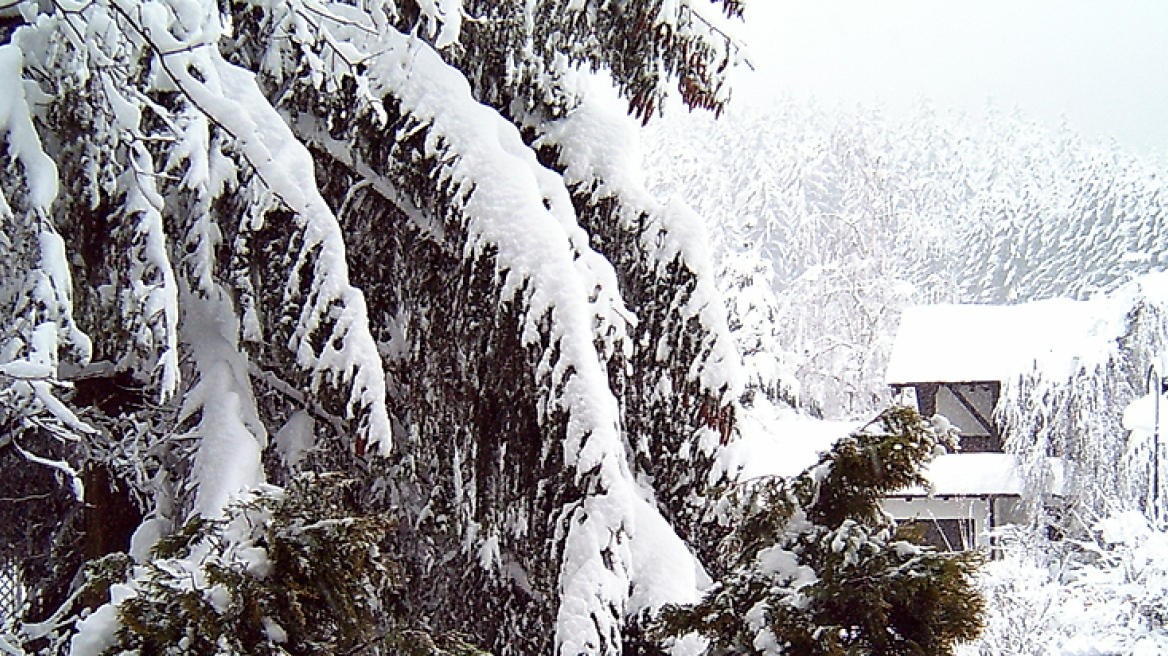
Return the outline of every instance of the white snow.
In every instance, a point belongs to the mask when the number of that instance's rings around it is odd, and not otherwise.
[[[278,644],[283,643],[287,641],[287,634],[285,630],[271,618],[266,616],[260,619],[265,634],[274,642]]]
[[[48,381],[38,380],[28,383],[34,391],[37,398],[48,412],[67,427],[81,435],[93,435],[99,433],[96,429],[79,419],[74,412],[54,395]],[[74,436],[70,436],[66,439],[78,439]]]
[[[9,141],[9,150],[25,168],[25,179],[28,186],[30,200],[34,207],[47,211],[58,192],[58,176],[55,164],[42,148],[31,118],[24,91],[25,86],[22,75],[23,53],[17,45],[9,43],[0,47],[0,87],[6,90],[0,97],[0,130],[6,131]]]
[[[238,548],[234,549],[233,554],[236,560],[243,563],[247,572],[259,578],[264,578],[272,571],[272,564],[268,557],[268,553],[266,549],[262,547],[252,546],[243,546]]]
[[[795,476],[818,462],[821,454],[829,450],[835,442],[860,428],[864,422],[818,420],[789,409],[778,407],[759,395],[751,406],[740,408],[738,415],[739,439],[731,443],[720,455],[719,466],[731,473],[738,471],[736,479],[741,480],[770,475],[789,477]]]
[[[0,375],[6,376],[12,378],[27,380],[36,379],[47,379],[54,375],[55,371],[51,364],[46,362],[35,362],[25,359],[20,360],[15,360],[0,364]]]
[[[1158,399],[1156,394],[1150,393],[1135,400],[1125,408],[1122,417],[1122,425],[1126,430],[1136,432],[1144,436],[1149,435],[1158,430],[1168,439],[1168,431],[1164,431],[1168,426],[1168,395],[1160,395]]]
[[[672,528],[654,507],[647,502],[639,499],[634,502],[634,521],[630,540],[632,589],[626,609],[627,615],[636,615],[643,610],[659,608],[666,603],[689,604],[698,602],[702,590],[711,584],[703,568]]]
[[[140,524],[131,537],[129,554],[138,563],[144,563],[150,560],[152,550],[161,538],[168,534],[171,528],[171,523],[159,517],[151,517],[146,519]]]
[[[903,314],[886,373],[887,383],[1005,381],[1036,368],[1057,378],[1069,376],[1074,365],[1103,361],[1113,349],[1124,328],[1122,312],[1114,312],[1114,301],[1105,297],[1090,301],[1053,299],[1017,305],[938,305],[910,307]]]
[[[123,173],[128,189],[125,203],[128,211],[137,216],[135,244],[131,254],[130,284],[123,292],[123,304],[137,323],[137,338],[144,349],[157,357],[156,368],[159,372],[159,387],[160,401],[166,401],[177,389],[180,379],[177,348],[178,300],[177,283],[168,252],[165,222],[162,212],[164,202],[151,173],[154,169],[152,158],[146,147],[139,143],[134,150],[135,167]],[[162,279],[156,283],[145,282],[156,273]]]
[[[462,0],[436,0],[437,8],[441,21],[441,27],[435,42],[435,47],[440,50],[459,41],[462,15]],[[424,5],[435,0],[423,0]]]
[[[629,595],[631,558],[627,536],[613,527],[619,527],[632,517],[631,495],[610,493],[589,496],[569,516],[569,529],[564,538],[564,551],[559,578],[559,603],[556,620],[556,653],[561,656],[591,653],[606,653],[601,644],[619,644],[620,625]]]
[[[0,196],[0,219],[5,225],[0,244],[6,272],[15,279],[4,281],[14,286],[4,296],[15,292],[25,299],[9,307],[19,310],[17,316],[10,319],[0,355],[0,374],[3,386],[15,392],[17,398],[35,398],[34,412],[43,412],[57,421],[47,427],[60,438],[77,440],[77,435],[96,432],[53,395],[64,351],[68,349],[72,357],[69,365],[84,365],[91,355],[92,347],[88,337],[78,329],[73,320],[71,279],[64,240],[55,232],[49,210],[58,190],[57,170],[53,161],[44,151],[32,120],[23,77],[23,52],[19,46],[9,43],[0,46],[0,82],[7,91],[0,98],[0,130],[5,134],[8,152],[22,174],[30,213],[16,218],[7,198]],[[78,476],[67,464],[20,450],[29,460],[58,469],[68,476],[79,499],[83,493]],[[13,238],[22,233],[25,237],[35,235],[35,253],[12,252]],[[35,264],[29,269],[27,257],[34,258]]]
[[[1168,438],[1168,395],[1161,395],[1151,392],[1132,401],[1125,409],[1122,416],[1122,428],[1129,432],[1123,445],[1125,453],[1121,464],[1125,471],[1127,497],[1137,506],[1145,509],[1151,516],[1163,520],[1165,509],[1164,492],[1160,493],[1160,498],[1155,498],[1156,489],[1164,490],[1165,468],[1168,460],[1163,451]]]
[[[818,577],[812,567],[798,563],[798,555],[777,545],[761,550],[757,557],[760,572],[784,581],[785,586],[795,590],[818,581]]]
[[[69,481],[71,490],[76,500],[80,503],[84,503],[85,499],[84,483],[76,470],[68,463],[63,460],[54,460],[38,456],[29,452],[14,442],[12,445],[22,456],[31,462],[49,467],[57,470],[66,476]]]
[[[193,513],[213,518],[222,517],[227,505],[240,494],[257,486],[264,481],[261,453],[267,442],[267,432],[257,414],[246,361],[238,347],[238,321],[228,298],[204,299],[189,294],[183,299],[184,317],[182,325],[182,339],[190,346],[198,379],[191,391],[185,396],[179,417],[180,422],[199,412],[200,420],[190,436],[199,438],[192,479],[197,483]]]
[[[285,465],[291,471],[295,471],[306,453],[312,448],[315,442],[314,432],[315,422],[311,415],[305,411],[301,410],[292,414],[283,426],[276,433],[273,438],[273,442]]]
[[[100,656],[117,644],[116,632],[122,627],[118,617],[118,604],[136,595],[135,591],[128,585],[116,584],[110,587],[111,602],[98,607],[93,613],[78,622],[75,635],[70,640],[69,652],[71,656]]]
[[[471,239],[466,257],[477,257],[482,249],[494,247],[506,299],[525,289],[526,322],[523,338],[529,345],[541,337],[543,317],[550,317],[551,338],[559,347],[558,359],[543,358],[537,373],[551,375],[551,386],[564,391],[545,400],[545,410],[566,409],[570,422],[562,450],[564,464],[591,487],[580,507],[570,508],[560,579],[560,604],[557,617],[557,650],[566,654],[598,651],[603,640],[612,646],[624,613],[630,609],[630,586],[639,606],[679,596],[692,599],[697,575],[683,545],[651,510],[646,510],[631,479],[618,429],[617,408],[596,350],[596,325],[614,327],[618,336],[634,318],[620,305],[615,276],[607,262],[589,248],[587,235],[577,225],[564,181],[541,167],[512,124],[474,100],[464,77],[448,65],[425,43],[384,29],[376,41],[369,41],[369,20],[356,8],[341,8],[350,25],[329,26],[335,39],[353,45],[355,52],[379,53],[365,60],[373,96],[391,94],[411,116],[428,126],[427,147],[437,150],[440,142],[452,166],[442,171],[454,188],[460,189]],[[630,183],[624,191],[637,194],[662,224],[668,213],[677,225],[670,230],[652,231],[646,236],[664,264],[681,250],[693,251],[686,261],[705,275],[711,268],[702,248],[707,240],[697,217],[654,203],[641,188]],[[571,129],[565,124],[560,137],[586,150],[572,160],[603,159],[607,169],[634,168],[637,160],[626,152],[630,143],[623,132],[612,133],[606,125],[626,125],[617,117],[593,117],[584,111]],[[739,361],[729,339],[719,339],[703,370],[690,373],[731,396],[737,388],[729,374]],[[724,318],[711,276],[699,275],[699,291],[684,312],[714,326],[714,333],[725,336]],[[658,570],[656,562],[635,556],[651,548],[687,555],[677,576]],[[610,180],[632,180],[632,173],[610,175]],[[433,18],[438,4],[428,4],[427,13]],[[588,143],[601,146],[599,152],[588,149]],[[458,6],[448,1],[441,8]]]
[[[1020,495],[1023,490],[1017,457],[1007,453],[960,453],[937,456],[922,472],[931,485],[931,489],[912,488],[899,493],[912,496],[985,495]]]
[[[51,361],[59,365],[58,347],[69,347],[73,352],[76,363],[82,365],[88,362],[92,353],[91,340],[74,323],[73,314],[71,274],[66,255],[65,243],[61,236],[46,226],[39,233],[40,256],[38,263],[39,280],[34,290],[34,296],[55,314],[57,343],[51,347],[47,344],[37,344],[34,332],[34,351],[51,354]]]

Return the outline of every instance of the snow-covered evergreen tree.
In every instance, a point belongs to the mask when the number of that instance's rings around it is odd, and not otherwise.
[[[733,540],[734,510],[716,496],[736,475],[724,458],[746,383],[701,220],[682,203],[656,200],[639,177],[634,120],[652,117],[672,85],[689,105],[721,111],[735,48],[700,12],[741,13],[738,0],[485,2],[476,0],[324,2],[317,0],[58,0],[17,4],[23,22],[0,48],[0,79],[12,92],[1,105],[0,304],[3,497],[20,500],[4,517],[4,556],[17,556],[36,603],[0,634],[0,651],[26,653],[366,653],[613,654],[660,649],[645,624],[665,604],[696,604],[709,572],[721,577],[739,564],[719,546]],[[586,69],[607,71],[634,117],[610,113],[581,82]],[[335,471],[351,485],[324,491],[301,483]],[[780,378],[767,376],[767,394],[792,396]],[[352,559],[352,579],[337,564]]]
[[[42,601],[29,616],[68,634],[81,607],[69,601],[81,561],[125,549],[142,565],[153,561],[152,546],[197,518],[222,520],[240,495],[264,482],[284,484],[300,470],[339,470],[357,481],[353,492],[362,511],[395,511],[406,615],[435,630],[457,629],[499,653],[617,653],[643,610],[696,598],[700,568],[680,534],[698,551],[721,529],[709,522],[706,494],[719,448],[731,439],[740,372],[696,214],[651,198],[638,178],[630,119],[608,113],[578,90],[579,66],[608,70],[638,119],[653,115],[671,83],[691,105],[719,109],[727,97],[721,83],[734,49],[688,2],[391,3],[129,1],[19,5],[24,21],[0,50],[9,97],[5,109],[2,370],[6,472],[32,468],[36,475],[5,477],[4,488],[36,509],[29,541],[6,540]],[[55,642],[83,654],[109,627],[82,623],[77,639]],[[52,576],[37,577],[50,544]],[[15,537],[26,521],[2,529]]]
[[[854,434],[838,442],[817,464],[795,478],[763,477],[742,482],[725,492],[735,530],[720,544],[731,568],[695,605],[665,607],[654,629],[677,638],[695,630],[709,640],[706,654],[811,654],[829,656],[844,654],[951,654],[958,643],[977,637],[985,610],[971,578],[979,557],[976,553],[944,554],[914,544],[901,535],[879,505],[883,495],[914,485],[926,484],[920,469],[952,436],[938,431],[911,408],[893,407]]]

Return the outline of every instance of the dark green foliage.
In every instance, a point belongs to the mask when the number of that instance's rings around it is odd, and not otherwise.
[[[838,442],[819,465],[831,465],[818,487],[817,497],[807,510],[813,522],[835,528],[848,519],[874,525],[883,521],[878,500],[890,493],[910,487],[928,485],[919,469],[932,458],[938,440],[930,424],[915,411],[906,407],[895,407],[886,411],[867,429]]]
[[[543,602],[556,593],[562,549],[555,535],[563,530],[561,508],[580,499],[583,490],[547,445],[562,439],[568,417],[559,411],[541,417],[535,400],[554,386],[550,374],[535,375],[544,350],[558,351],[549,338],[526,346],[520,340],[522,306],[499,295],[495,250],[487,247],[475,261],[460,260],[467,221],[438,176],[399,179],[401,157],[382,162],[367,160],[369,166],[391,166],[384,175],[429,204],[427,210],[445,218],[442,242],[384,199],[372,186],[361,187],[353,172],[319,151],[317,168],[325,198],[347,198],[337,213],[347,233],[360,236],[349,245],[352,278],[369,300],[375,339],[391,343],[394,325],[407,334],[427,336],[384,363],[394,382],[391,405],[401,425],[415,428],[398,436],[390,458],[375,463],[388,480],[382,484],[405,520],[398,532],[402,567],[419,574],[407,580],[403,602],[411,616],[425,618],[431,628],[474,631],[476,641],[499,652],[546,653],[553,649],[555,606]],[[475,545],[490,536],[525,574],[524,586],[483,566]],[[392,147],[359,133],[354,150],[372,157]],[[405,156],[421,155],[421,143],[392,146]],[[432,160],[428,165],[442,171],[450,165]],[[414,126],[423,139],[430,128]]]
[[[971,577],[981,559],[977,553],[941,553],[907,542],[878,508],[881,495],[922,482],[920,470],[938,444],[932,426],[909,408],[892,408],[863,430],[839,442],[818,464],[794,479],[767,478],[748,481],[726,492],[724,499],[736,528],[719,547],[730,570],[698,605],[665,607],[653,628],[659,637],[677,637],[696,632],[710,640],[709,654],[888,655],[950,655],[956,643],[975,638],[981,630],[984,602],[974,589]]]
[[[395,654],[399,656],[488,656],[490,654],[467,642],[465,638],[456,634],[445,634],[433,635],[424,631],[412,630],[405,630],[385,636],[383,643],[383,653]]]
[[[176,532],[160,539],[154,546],[152,550],[152,555],[157,558],[166,559],[179,559],[188,557],[193,546],[209,538],[214,534],[222,530],[222,523],[207,519],[201,516],[195,516]]]
[[[721,111],[729,97],[723,86],[733,53],[729,38],[717,31],[687,5],[668,16],[657,0],[635,0],[618,3],[585,0],[578,9],[568,9],[566,0],[544,0],[528,3],[469,0],[463,4],[466,13],[479,19],[464,21],[460,42],[442,50],[443,56],[466,75],[479,100],[512,115],[517,111],[542,111],[552,116],[561,116],[574,100],[561,83],[565,66],[556,60],[564,57],[571,64],[610,72],[632,115],[646,122],[658,111],[672,83],[688,106]],[[735,0],[715,1],[728,16],[741,17],[742,3]]]
[[[119,642],[105,653],[274,655],[281,654],[483,654],[458,636],[435,636],[404,626],[394,610],[398,579],[391,561],[380,550],[394,524],[386,514],[357,515],[350,501],[347,481],[337,476],[304,475],[295,479],[286,491],[260,493],[229,508],[227,517],[218,521],[195,517],[181,530],[156,544],[152,562],[132,569],[125,554],[114,554],[88,566],[89,588],[103,592],[125,578],[136,593],[118,604]]]
[[[698,278],[682,254],[671,254],[664,258],[642,246],[668,230],[660,220],[620,196],[606,195],[601,179],[571,187],[579,223],[591,234],[591,245],[613,264],[624,301],[639,319],[630,334],[631,352],[627,357],[616,349],[607,365],[611,387],[621,402],[623,429],[627,433],[636,472],[654,481],[660,511],[708,567],[715,564],[712,548],[726,533],[707,518],[706,494],[719,443],[727,444],[735,425],[735,407],[725,389],[712,389],[699,377],[691,374],[709,366],[723,346],[719,334],[693,316],[689,307],[700,295]],[[552,167],[565,167],[558,149],[546,147],[539,154]],[[705,431],[717,432],[718,442],[701,444]],[[670,357],[660,358],[659,347],[667,344]],[[669,394],[659,394],[663,381],[673,392]]]

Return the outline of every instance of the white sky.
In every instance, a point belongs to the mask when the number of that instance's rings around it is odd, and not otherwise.
[[[1024,116],[1054,123],[1065,117],[1072,127],[1089,138],[1113,137],[1135,152],[1168,154],[1168,0],[748,0],[746,24],[734,28],[746,38],[756,73],[743,73],[734,86],[735,98],[761,103],[774,94],[813,96],[826,103],[878,103],[894,113],[914,106],[924,97],[940,108],[954,107],[977,113],[991,100],[1000,109],[1020,108]]]

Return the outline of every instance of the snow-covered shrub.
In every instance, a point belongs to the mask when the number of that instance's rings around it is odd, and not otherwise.
[[[939,445],[934,427],[909,408],[889,409],[863,429],[838,442],[817,464],[793,479],[769,477],[744,481],[725,492],[725,515],[735,528],[718,548],[730,569],[694,606],[666,606],[655,628],[661,635],[677,637],[696,632],[709,641],[708,654],[788,654],[835,656],[845,654],[951,654],[957,643],[976,637],[982,625],[983,601],[974,588],[972,577],[981,559],[977,553],[939,553],[911,542],[879,508],[883,495],[908,486],[925,484],[920,471]]]
[[[482,654],[455,635],[433,637],[403,624],[394,600],[401,584],[392,558],[381,550],[394,523],[386,514],[359,515],[353,506],[349,482],[337,476],[305,475],[294,480],[288,489],[268,488],[230,506],[222,519],[193,518],[180,530],[159,540],[153,547],[151,561],[136,565],[124,554],[115,554],[89,564],[91,597],[109,592],[113,600],[82,621],[70,644],[73,654],[119,654],[128,653],[273,655],[284,654]]]
[[[1022,531],[1003,536],[1002,557],[984,565],[977,582],[987,601],[986,630],[977,642],[962,649],[961,654],[987,656],[1022,656],[1055,654],[1061,656],[1095,656],[1113,654],[1149,656],[1168,652],[1168,532],[1152,527],[1142,512],[1116,512],[1096,523],[1089,538],[1052,544],[1030,532]]]
[[[986,601],[985,627],[977,640],[958,649],[961,656],[1045,656],[1050,653],[1050,638],[1054,633],[1055,608],[1064,594],[1057,578],[1062,567],[1057,557],[1058,549],[1036,532],[1026,529],[1008,531],[998,536],[1001,557],[988,560],[980,569],[976,577],[977,586]]]

